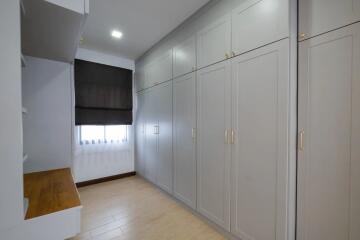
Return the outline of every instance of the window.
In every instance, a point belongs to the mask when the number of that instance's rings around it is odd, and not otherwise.
[[[126,125],[108,125],[104,126],[80,126],[79,131],[80,140],[80,144],[86,144],[107,143],[118,143],[127,142],[128,138],[128,126]]]

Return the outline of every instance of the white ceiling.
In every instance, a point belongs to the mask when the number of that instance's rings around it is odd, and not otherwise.
[[[81,47],[99,51],[135,60],[147,51],[156,43],[164,37],[210,0],[90,0],[90,14],[87,20],[83,36],[84,40]],[[111,29],[118,29],[124,33],[122,40],[114,40],[110,35]]]

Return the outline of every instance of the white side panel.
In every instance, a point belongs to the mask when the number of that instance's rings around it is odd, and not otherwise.
[[[344,239],[355,240],[360,239],[360,123],[360,110],[358,104],[360,97],[360,24],[356,24],[300,43],[299,62],[299,131],[304,130],[303,150],[299,150],[298,211],[298,240],[317,240],[321,239],[334,240]]]
[[[173,114],[174,118],[173,125],[173,143],[174,149],[173,153],[174,159],[174,195],[189,206],[195,209],[196,207],[196,150],[196,103],[196,74],[194,73],[189,74],[174,80],[173,85]]]
[[[23,173],[22,164],[23,153],[22,132],[21,80],[21,63],[20,58],[21,54],[20,45],[20,10],[19,1],[9,0],[0,1],[0,30],[1,34],[0,41],[0,132],[0,239],[7,239],[2,237],[3,232],[8,228],[20,223],[23,218],[23,181],[22,177]]]
[[[182,43],[174,48],[173,51],[174,77],[176,77],[195,71],[196,67],[196,37],[194,36],[187,39]]]
[[[81,219],[81,207],[77,207],[54,213],[35,218],[28,220],[22,222],[18,229],[14,229],[8,233],[7,240],[20,240],[24,239],[29,240],[62,240],[71,238],[75,236],[80,233]]]
[[[197,135],[198,139],[197,160],[197,178],[198,190],[197,194],[198,202],[197,207],[198,211],[214,222],[226,229],[230,231],[230,153],[231,147],[225,138],[226,132],[231,126],[231,90],[230,61],[225,61],[201,70],[197,74],[197,111],[198,128]]]
[[[287,201],[288,135],[288,107],[289,101],[288,97],[289,81],[289,40],[283,41],[267,46],[232,59],[233,119],[233,127],[235,134],[232,156],[232,204],[231,231],[241,239],[262,240],[286,240]]]
[[[276,41],[289,36],[289,0],[248,0],[239,5],[239,7],[232,11],[232,49],[236,55],[243,53]]]
[[[228,14],[205,28],[198,32],[197,37],[197,64],[198,68],[202,68],[209,65],[219,62],[225,59],[230,56],[231,52],[231,16],[232,15]]]
[[[308,38],[324,33],[360,20],[360,0],[300,0],[299,3],[299,30],[300,34],[305,34],[303,39]]]

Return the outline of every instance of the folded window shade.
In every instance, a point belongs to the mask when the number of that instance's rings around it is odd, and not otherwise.
[[[133,120],[132,117],[133,102],[132,89],[132,71],[127,69],[120,68],[76,59],[75,62],[75,125],[131,125]]]

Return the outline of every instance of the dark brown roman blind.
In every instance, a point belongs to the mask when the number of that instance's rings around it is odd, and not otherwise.
[[[133,117],[132,111],[133,107],[132,82],[132,77],[133,75],[131,70],[130,70],[96,63],[75,59],[75,125],[132,125]]]

